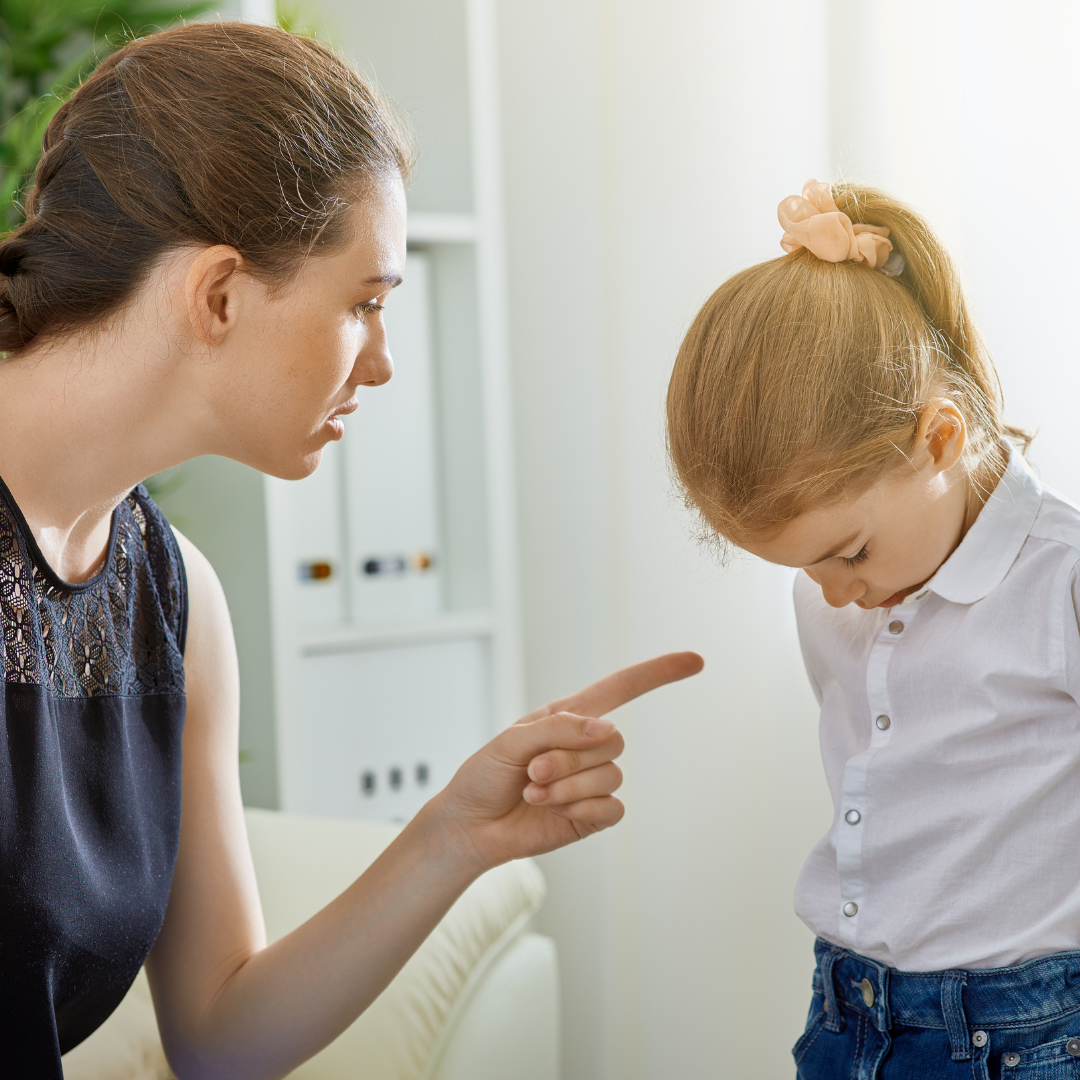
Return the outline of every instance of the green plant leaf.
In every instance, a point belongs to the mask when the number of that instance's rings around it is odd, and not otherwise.
[[[20,200],[35,170],[45,128],[62,103],[104,57],[134,37],[150,33],[209,10],[213,0],[199,0],[189,3],[166,3],[161,0],[116,0],[106,7],[81,0],[0,0],[0,231],[17,227],[23,214]]]

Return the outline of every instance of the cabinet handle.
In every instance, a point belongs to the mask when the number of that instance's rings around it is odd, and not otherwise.
[[[298,569],[300,581],[325,581],[331,579],[333,575],[333,564],[323,559],[318,561],[301,562]]]
[[[423,573],[429,570],[435,565],[435,558],[429,551],[419,551],[408,557],[404,555],[370,556],[360,560],[358,570],[362,576],[377,576],[402,575],[410,570]]]

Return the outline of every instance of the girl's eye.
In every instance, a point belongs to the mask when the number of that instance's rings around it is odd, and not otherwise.
[[[371,313],[383,311],[385,307],[374,302],[359,304],[354,307],[354,311],[359,318],[363,320],[364,316]]]
[[[847,565],[852,567],[856,566],[865,561],[868,557],[868,552],[865,546],[857,553],[851,557],[842,557],[842,561]]]

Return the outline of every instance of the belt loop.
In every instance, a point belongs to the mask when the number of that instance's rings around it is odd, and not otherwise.
[[[879,1018],[878,1027],[881,1032],[890,1032],[892,1025],[890,1000],[891,992],[889,976],[891,970],[883,965],[879,971],[879,989],[876,1012]]]
[[[836,999],[833,971],[834,965],[841,955],[840,951],[831,948],[821,961],[821,971],[825,1000],[825,1015],[824,1028],[832,1032],[841,1032],[844,1028],[844,1021]]]
[[[963,1061],[970,1060],[972,1056],[970,1037],[962,1000],[962,994],[966,981],[960,972],[945,973],[942,983],[941,994],[941,1004],[951,1045],[951,1057],[953,1061]]]

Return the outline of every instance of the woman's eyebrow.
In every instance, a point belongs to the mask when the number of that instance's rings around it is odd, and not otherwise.
[[[402,283],[402,277],[398,275],[385,275],[367,279],[362,283],[365,285],[387,285],[391,288],[395,288]]]
[[[834,557],[854,542],[859,535],[860,530],[857,530],[851,534],[836,545],[828,552],[813,562],[805,564],[812,566],[828,559]]]

